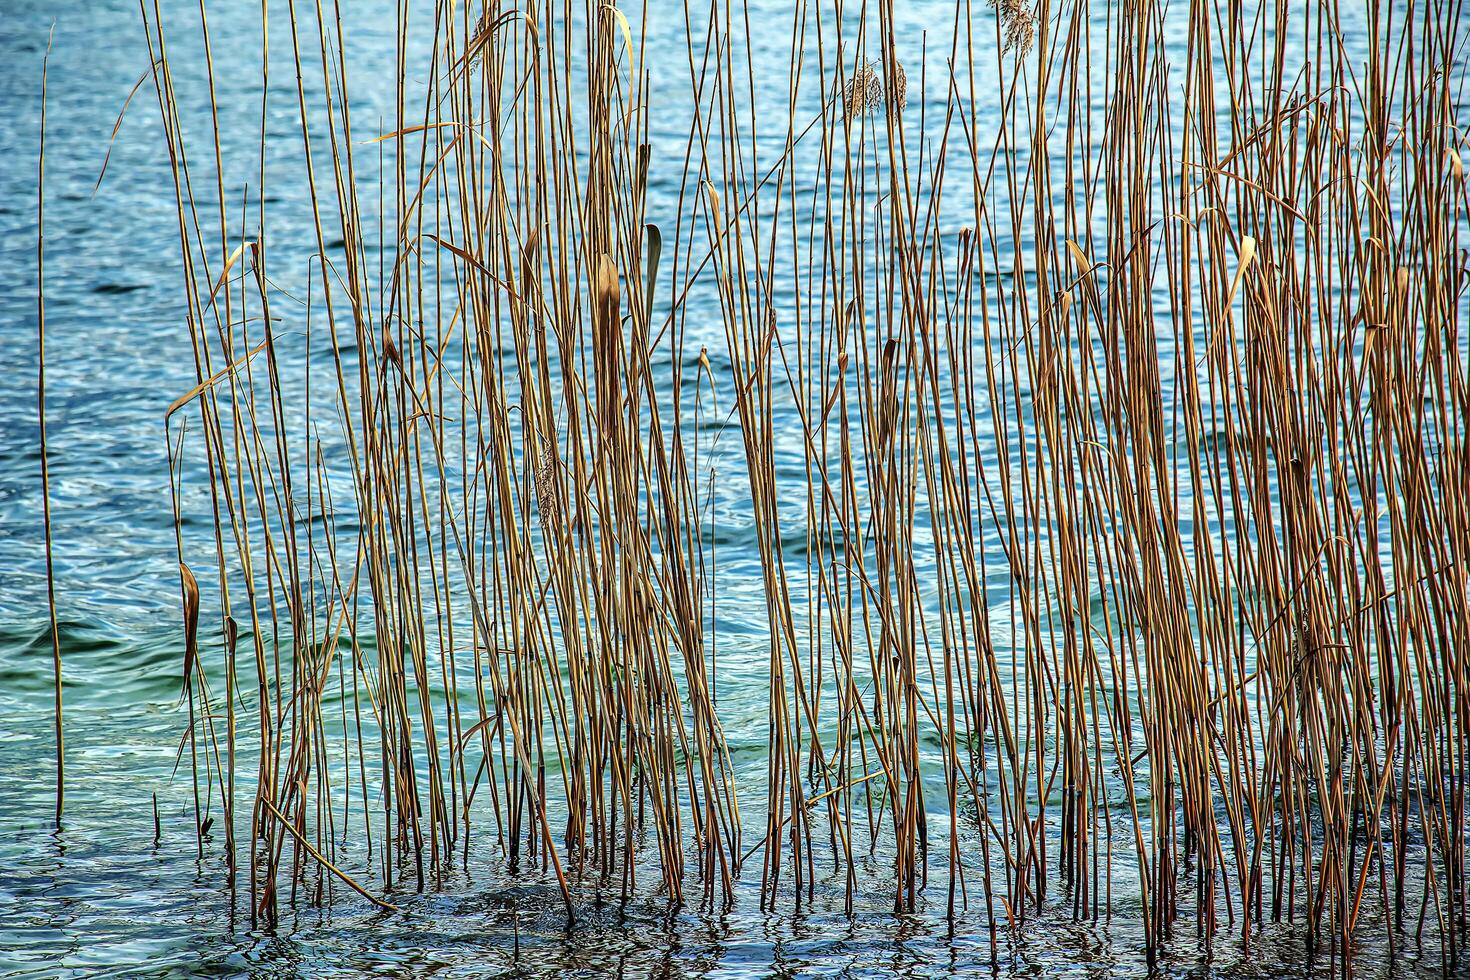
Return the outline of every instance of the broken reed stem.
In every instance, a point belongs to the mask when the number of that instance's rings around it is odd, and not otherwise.
[[[379,898],[366,889],[351,876],[334,865],[318,851],[296,828],[291,821],[286,817],[268,800],[262,801],[270,812],[316,862],[343,881],[354,891],[362,896],[374,905],[386,911],[395,912],[401,911],[397,906]]]
[[[938,878],[955,921],[982,895],[989,934],[1061,904],[1080,921],[1136,910],[1152,957],[1189,917],[1202,937],[1304,915],[1310,942],[1346,958],[1362,928],[1435,930],[1448,964],[1465,938],[1470,512],[1465,490],[1464,184],[1453,114],[1459,27],[1438,4],[1388,23],[1370,6],[1361,80],[1334,8],[1279,6],[1274,46],[1251,17],[1220,22],[1207,5],[1131,5],[1098,24],[1086,5],[959,2],[942,58],[903,36],[891,2],[796,6],[785,103],[774,117],[755,91],[750,14],[737,4],[684,5],[688,90],[643,49],[644,27],[613,4],[538,2],[513,11],[443,2],[397,20],[394,111],[370,145],[355,134],[338,6],[288,3],[296,106],[314,243],[304,316],[266,274],[265,171],[229,178],[213,111],[211,152],[191,159],[158,9],[143,6],[175,189],[195,386],[169,409],[192,422],[168,431],[177,480],[208,486],[218,610],[222,645],[201,626],[187,689],[201,812],[218,796],[232,828],[237,772],[254,783],[248,856],[252,918],[271,922],[311,874],[324,902],[350,837],[383,890],[430,887],[436,872],[492,849],[509,873],[554,877],[571,917],[580,889],[725,903],[758,853],[763,906],[813,902],[825,876],[841,873],[848,911],[873,889],[913,912]],[[765,792],[739,782],[724,726],[746,707],[714,668],[764,679],[763,715],[740,733],[765,741]],[[653,84],[690,105],[682,161],[653,144],[649,96]],[[730,548],[749,560],[740,623],[728,617]],[[1183,89],[1172,88],[1169,36],[1185,38]],[[255,189],[228,215],[221,197],[245,175]],[[409,64],[410,40],[433,32],[425,64]]]

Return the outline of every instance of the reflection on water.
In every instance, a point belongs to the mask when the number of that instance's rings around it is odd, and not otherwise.
[[[34,761],[48,749],[44,714],[18,710],[7,685],[0,722],[0,961],[4,978],[124,976],[131,977],[465,977],[504,976],[723,977],[870,976],[1135,977],[1143,967],[1143,937],[1127,914],[1114,923],[1073,923],[1064,900],[1018,930],[998,931],[995,968],[982,910],[973,909],[951,925],[944,920],[944,887],[931,884],[925,910],[895,918],[887,893],[845,915],[841,876],[818,884],[814,903],[760,913],[754,884],[742,886],[731,909],[669,908],[654,895],[620,903],[616,889],[582,893],[578,923],[569,929],[555,880],[504,879],[486,842],[471,848],[469,869],[448,875],[432,893],[393,896],[400,913],[381,912],[339,886],[323,907],[304,900],[274,935],[250,931],[246,922],[230,922],[223,864],[214,848],[198,861],[182,788],[186,777],[168,778],[177,728],[166,697],[75,730],[71,816],[61,833],[50,830],[47,772]],[[1178,937],[1156,969],[1159,976],[1307,977],[1339,975],[1328,956],[1305,959],[1302,930],[1283,924],[1268,926],[1243,958],[1238,938],[1221,938],[1212,952],[1201,949],[1190,934]],[[1437,953],[1404,936],[1405,949],[1392,959],[1381,941],[1359,952],[1356,977],[1439,976]],[[155,844],[151,793],[160,795],[162,838]],[[311,875],[301,885],[303,898],[319,885]],[[119,645],[106,654],[119,657],[137,650]]]

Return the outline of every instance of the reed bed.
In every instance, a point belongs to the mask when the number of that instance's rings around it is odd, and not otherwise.
[[[1455,118],[1464,82],[1460,3],[1183,5],[958,0],[918,39],[891,2],[799,3],[758,30],[740,3],[690,0],[682,6],[683,64],[647,44],[650,12],[607,2],[398,3],[394,112],[370,124],[349,108],[351,7],[327,0],[262,4],[262,35],[290,36],[290,60],[262,57],[265,91],[292,90],[301,166],[225,158],[209,17],[142,0],[154,90],[176,182],[184,319],[175,356],[192,355],[198,382],[167,413],[185,634],[185,739],[199,824],[218,818],[231,885],[258,924],[348,885],[382,905],[472,860],[555,881],[572,920],[590,893],[722,906],[749,880],[768,909],[887,891],[895,911],[931,909],[999,936],[1044,908],[1142,923],[1150,957],[1181,929],[1248,940],[1267,923],[1290,918],[1346,963],[1363,934],[1440,950],[1448,966],[1465,944],[1470,620],[1463,145]],[[313,244],[304,296],[275,285],[268,189],[285,183],[306,197]],[[734,624],[762,631],[764,707],[724,682]],[[745,777],[725,728],[747,708],[765,717],[764,785]],[[711,505],[718,478],[748,486],[748,521],[728,541]],[[763,596],[763,620],[728,624],[718,603],[732,588]],[[756,77],[751,50],[777,32],[788,77]],[[168,44],[187,30],[203,51],[181,82]],[[651,129],[687,129],[682,160],[654,153]],[[758,559],[743,576],[721,567],[732,547]]]

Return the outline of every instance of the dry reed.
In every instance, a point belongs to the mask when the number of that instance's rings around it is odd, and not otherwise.
[[[64,747],[61,642],[56,603],[51,510],[49,449],[47,433],[46,385],[45,218],[45,170],[49,61],[54,24],[48,37],[42,68],[39,144],[37,163],[37,334],[38,350],[37,407],[43,514],[43,530],[49,624],[53,674],[53,706],[55,753],[55,827],[60,828],[63,816],[65,793],[65,751]]]
[[[190,153],[166,39],[173,26],[144,0],[154,86],[176,184],[187,335],[199,383],[169,409],[176,509],[186,471],[207,488],[214,539],[207,582],[183,568],[186,609],[208,592],[185,674],[197,810],[221,806],[233,884],[241,824],[252,920],[273,923],[286,896],[323,900],[333,878],[362,889],[336,853],[351,838],[383,893],[425,888],[485,837],[510,872],[550,875],[574,917],[581,886],[632,896],[649,874],[669,901],[725,902],[758,854],[762,904],[811,901],[819,878],[839,874],[846,897],[887,886],[896,910],[914,910],[937,873],[951,918],[980,901],[992,935],[1059,901],[1079,919],[1136,916],[1154,955],[1188,914],[1207,943],[1224,924],[1246,940],[1268,919],[1297,918],[1344,960],[1368,928],[1399,944],[1436,935],[1448,966],[1463,947],[1466,924],[1467,578],[1464,183],[1456,118],[1459,5],[1367,6],[1364,24],[1345,24],[1335,7],[1278,2],[1250,15],[1189,3],[1175,48],[1160,4],[1128,3],[1101,18],[1085,3],[956,3],[945,71],[896,33],[893,3],[795,5],[785,103],[774,120],[754,86],[748,16],[739,4],[685,4],[689,112],[684,160],[653,157],[649,92],[684,86],[614,3],[432,4],[432,25],[399,14],[394,112],[370,144],[350,109],[343,9],[288,0],[291,76],[314,239],[307,313],[291,310],[266,274],[264,144],[248,200],[228,204],[207,19],[199,16],[212,107],[202,151]],[[724,456],[744,471],[764,622],[767,776],[763,795],[738,781],[714,677],[719,628],[708,413],[729,406]],[[652,214],[649,178],[682,166],[676,212]],[[718,317],[725,350],[686,347],[697,317]],[[408,61],[409,37],[433,32],[427,62]],[[893,874],[873,882],[859,868],[874,853]],[[254,794],[237,813],[237,772]]]

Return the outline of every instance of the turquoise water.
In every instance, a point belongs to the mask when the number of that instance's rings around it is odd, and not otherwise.
[[[136,4],[119,0],[90,3],[10,1],[0,25],[0,210],[0,528],[0,978],[122,976],[620,976],[699,977],[961,975],[1128,977],[1142,973],[1144,935],[1124,902],[1112,922],[1074,924],[1064,898],[997,939],[996,966],[982,908],[946,922],[944,887],[933,886],[916,914],[895,917],[889,893],[877,887],[846,915],[841,873],[818,881],[812,905],[760,911],[754,874],[741,884],[730,909],[670,908],[656,896],[579,895],[582,920],[569,932],[555,885],[532,874],[511,878],[488,838],[476,839],[464,864],[421,895],[395,895],[402,912],[382,913],[342,888],[323,909],[303,900],[274,933],[255,931],[227,890],[217,828],[196,851],[188,761],[176,765],[186,717],[179,703],[182,640],[162,412],[196,380],[184,350],[175,205],[150,85],[145,85],[124,117],[102,186],[93,192],[119,110],[148,63]],[[714,504],[724,580],[718,614],[723,625],[719,682],[738,773],[753,800],[763,792],[767,676],[759,572],[738,455],[724,460]],[[49,425],[67,718],[68,816],[60,831],[51,827],[51,686],[35,412],[35,169],[41,58],[53,20],[47,186]],[[1332,962],[1306,959],[1303,929],[1283,923],[1266,925],[1246,951],[1227,933],[1208,950],[1183,928],[1157,966],[1163,976],[1329,976]],[[227,154],[251,154],[259,133],[258,6],[242,2],[211,7]],[[353,99],[358,119],[391,113],[392,4],[353,4]],[[302,184],[282,178],[267,196],[282,288],[300,291],[306,282],[289,258],[313,247]],[[1364,939],[1357,976],[1438,975],[1439,951]],[[271,171],[289,175],[300,154],[291,89],[282,89],[266,122]],[[945,2],[902,6],[910,63],[947,21]],[[650,17],[649,47],[682,57],[682,19],[669,9]],[[784,87],[786,43],[775,30],[758,35],[754,58]],[[671,207],[678,175],[654,173],[653,206]],[[678,151],[685,123],[674,117],[653,139]],[[784,24],[783,2],[752,3],[756,17]],[[777,464],[800,469],[801,445],[792,437]],[[189,32],[181,32],[176,63],[190,65]],[[721,342],[716,322],[707,339],[718,365]],[[864,872],[880,883],[885,869],[877,858]]]

